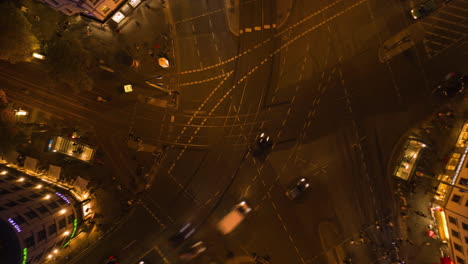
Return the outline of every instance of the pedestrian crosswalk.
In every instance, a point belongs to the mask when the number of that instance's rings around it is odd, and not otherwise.
[[[468,34],[468,1],[460,0],[454,0],[442,6],[434,13],[421,21],[425,32],[425,36],[423,40],[424,47],[428,57],[432,57],[447,49],[447,48],[460,42],[466,38]]]

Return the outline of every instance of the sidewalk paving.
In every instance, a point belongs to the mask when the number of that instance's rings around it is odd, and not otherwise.
[[[433,189],[437,182],[436,178],[431,179],[427,177],[419,177],[415,175],[411,181],[404,187],[402,182],[397,190],[396,195],[406,197],[408,212],[408,217],[399,217],[397,222],[399,229],[399,237],[404,241],[401,246],[400,254],[402,259],[411,263],[429,263],[438,262],[441,256],[441,247],[444,247],[441,241],[428,235],[429,225],[433,226],[432,230],[437,233],[437,228],[435,222],[431,215],[431,210],[434,193]],[[433,115],[411,130],[404,137],[412,136],[428,143],[429,147],[424,151],[415,171],[426,173],[424,174],[434,176],[442,172],[445,166],[443,157],[449,154],[453,148],[461,128],[467,118],[467,114],[468,106],[460,98],[456,98],[447,104],[442,106],[434,111]],[[445,112],[449,109],[454,112],[454,117],[439,117],[436,113]],[[422,212],[425,216],[418,215],[416,212]]]

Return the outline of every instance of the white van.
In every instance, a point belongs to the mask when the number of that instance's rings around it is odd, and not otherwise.
[[[227,214],[223,219],[218,222],[217,227],[218,230],[225,235],[226,235],[233,231],[245,218],[251,211],[252,210],[245,201],[242,201],[233,208],[230,213]]]

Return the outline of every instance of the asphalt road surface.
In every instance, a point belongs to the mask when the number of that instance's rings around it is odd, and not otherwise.
[[[390,220],[396,217],[396,203],[391,186],[389,159],[397,141],[407,128],[428,114],[441,102],[431,95],[432,86],[448,71],[467,71],[466,35],[435,51],[422,43],[386,63],[379,63],[378,50],[383,42],[412,23],[408,3],[396,1],[355,0],[347,1],[295,1],[286,22],[278,26],[277,5],[267,0],[239,1],[239,37],[229,31],[226,11],[221,0],[200,2],[176,0],[168,2],[175,23],[178,67],[177,81],[181,96],[178,111],[160,111],[135,103],[135,98],[123,96],[109,104],[96,103],[93,94],[71,97],[52,92],[32,81],[31,73],[2,66],[1,81],[13,100],[33,105],[59,116],[71,116],[95,127],[102,145],[124,182],[129,182],[134,173],[128,166],[122,141],[126,137],[129,128],[146,138],[169,145],[162,164],[152,167],[152,185],[144,193],[139,202],[113,232],[75,259],[72,263],[102,263],[110,255],[118,255],[123,263],[136,263],[140,258],[150,263],[177,263],[180,250],[199,240],[203,240],[209,250],[191,263],[234,263],[254,253],[269,256],[272,263],[339,263],[350,253],[349,242],[363,229],[376,239],[387,239],[372,227],[376,220]],[[243,199],[254,209],[244,222],[231,235],[223,236],[214,228],[217,222]],[[188,221],[197,227],[195,234],[180,249],[171,249],[166,240]],[[270,136],[274,143],[271,152],[262,159],[252,157],[251,150],[257,136],[263,132]],[[300,177],[307,177],[312,187],[296,201],[290,201],[283,193]],[[379,263],[369,246],[354,256],[356,263]],[[467,18],[467,2],[455,0],[450,3],[452,12]],[[103,87],[119,87],[125,80],[103,80]],[[30,94],[21,94],[14,87],[35,87]],[[429,23],[430,17],[418,23]],[[234,258],[226,258],[230,251]]]

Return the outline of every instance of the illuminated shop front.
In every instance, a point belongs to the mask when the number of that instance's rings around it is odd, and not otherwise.
[[[413,174],[417,163],[419,160],[422,151],[426,146],[425,144],[415,139],[408,139],[405,145],[397,163],[397,167],[395,168],[394,175],[404,180],[409,180]]]
[[[445,166],[445,171],[437,176],[439,183],[437,187],[435,199],[443,202],[446,196],[449,185],[444,183],[454,184],[457,180],[464,163],[468,150],[468,146],[467,142],[468,138],[468,123],[465,123],[457,139],[454,150],[450,155],[448,160]]]

